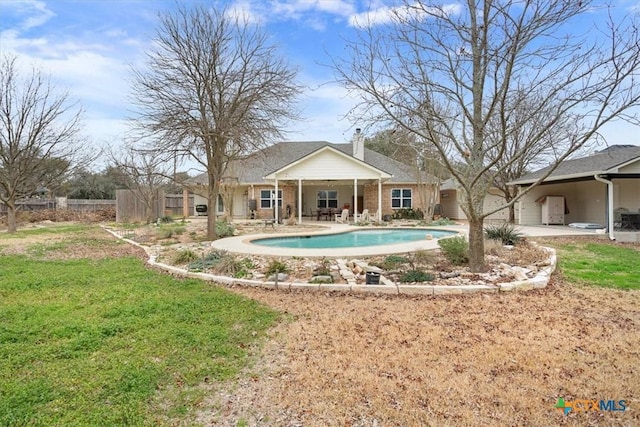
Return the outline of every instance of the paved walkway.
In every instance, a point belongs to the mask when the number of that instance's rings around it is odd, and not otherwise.
[[[260,238],[287,237],[323,234],[330,234],[355,230],[367,229],[369,227],[359,227],[336,223],[311,221],[309,224],[326,226],[326,230],[312,232],[294,233],[245,235],[221,239],[213,242],[212,246],[217,249],[225,250],[234,253],[257,255],[266,255],[288,257],[296,256],[309,257],[348,258],[410,252],[420,250],[428,250],[438,248],[437,240],[426,240],[396,244],[363,247],[318,249],[280,248],[255,245],[249,241]],[[587,230],[577,229],[566,226],[517,226],[518,231],[525,236],[530,237],[596,235],[595,230]],[[455,225],[454,226],[432,227],[424,227],[429,229],[455,231],[462,234],[468,234],[468,225]]]

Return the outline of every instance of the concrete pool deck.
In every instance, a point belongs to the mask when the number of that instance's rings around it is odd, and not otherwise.
[[[234,253],[257,255],[289,257],[325,257],[330,258],[359,257],[411,252],[419,250],[429,250],[438,248],[437,239],[427,240],[425,236],[425,240],[395,244],[362,247],[318,249],[284,248],[261,246],[249,242],[261,238],[289,237],[309,235],[330,234],[355,230],[372,229],[377,229],[381,227],[363,227],[327,222],[308,221],[308,224],[319,225],[327,228],[323,230],[295,233],[281,233],[258,234],[238,236],[221,239],[212,242],[212,247]],[[577,229],[566,226],[516,226],[518,231],[525,236],[530,237],[587,236],[590,235],[607,236],[592,230]],[[463,224],[449,226],[427,227],[404,227],[414,229],[425,228],[425,235],[430,233],[427,229],[457,232],[464,235],[468,235],[468,226]],[[404,228],[402,227],[388,227],[392,228]]]

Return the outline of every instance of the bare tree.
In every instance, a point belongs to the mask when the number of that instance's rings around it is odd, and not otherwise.
[[[406,1],[400,6],[390,9],[389,21],[381,24],[370,21],[360,22],[360,36],[348,45],[348,58],[334,59],[333,66],[340,82],[362,96],[356,120],[367,120],[401,128],[434,146],[447,169],[459,184],[464,201],[461,206],[469,221],[470,267],[475,272],[484,268],[483,219],[494,212],[515,203],[523,193],[491,212],[483,212],[484,198],[497,175],[526,156],[528,147],[545,144],[549,137],[548,129],[570,129],[552,137],[558,140],[558,150],[549,153],[550,170],[535,183],[540,183],[565,159],[597,136],[603,125],[617,118],[638,120],[632,109],[640,103],[640,85],[637,80],[640,59],[637,14],[615,23],[606,9],[594,9],[594,2],[557,0],[490,1],[467,0],[464,5],[430,5],[425,1]],[[509,116],[508,105],[514,93],[522,94],[533,111],[544,111],[523,148],[510,151],[513,138],[509,135],[498,138],[489,134],[499,129],[493,123]],[[606,14],[605,22],[594,28],[583,29],[587,14],[591,20]]]
[[[508,206],[508,222],[515,223],[515,206],[510,202],[518,196],[517,187],[508,184],[529,172],[546,166],[557,157],[556,153],[563,152],[572,148],[566,144],[571,141],[572,125],[570,120],[554,123],[546,128],[540,128],[540,123],[545,123],[545,118],[551,115],[553,111],[538,108],[539,104],[531,99],[530,95],[515,93],[511,98],[498,100],[501,104],[499,113],[491,118],[487,126],[487,158],[495,167],[490,173],[490,177],[493,181],[493,185],[502,195]],[[585,143],[580,151],[588,148],[593,144]]]
[[[439,159],[438,153],[436,153],[431,144],[417,140],[417,135],[408,133],[403,129],[384,129],[365,141],[365,147],[372,150],[404,163],[410,168],[418,187],[417,196],[420,201],[420,205],[426,207],[424,214],[427,218],[431,218],[438,196],[438,187],[447,174]]]
[[[16,218],[17,202],[22,198],[34,195],[39,187],[44,188],[60,182],[73,165],[87,160],[80,148],[81,140],[79,136],[80,129],[81,109],[70,103],[66,93],[56,94],[48,78],[34,68],[28,77],[20,79],[16,57],[4,57],[0,65],[0,201],[7,205],[8,217],[8,231],[12,233],[17,230]]]
[[[112,166],[123,173],[127,178],[128,186],[142,203],[145,209],[145,215],[147,223],[155,221],[159,215],[164,214],[157,211],[159,199],[163,193],[163,189],[171,182],[172,164],[152,151],[141,150],[131,146],[129,146],[119,151],[110,150],[109,155]]]
[[[269,44],[267,35],[256,25],[249,23],[247,18],[233,16],[224,8],[197,6],[191,9],[179,6],[177,12],[162,16],[153,49],[148,53],[148,68],[144,71],[134,71],[135,83],[134,96],[141,111],[137,124],[143,130],[155,136],[155,150],[189,158],[201,164],[208,173],[208,201],[210,214],[208,218],[208,238],[216,239],[215,209],[220,183],[228,163],[282,136],[281,131],[288,120],[297,118],[293,103],[301,89],[294,83],[297,72],[276,56],[275,47]]]

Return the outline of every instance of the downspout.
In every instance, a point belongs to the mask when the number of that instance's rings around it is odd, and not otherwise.
[[[593,178],[597,181],[607,184],[607,194],[608,198],[607,215],[609,235],[610,240],[615,240],[614,229],[613,201],[613,185],[612,181],[602,178],[599,174],[595,174]]]

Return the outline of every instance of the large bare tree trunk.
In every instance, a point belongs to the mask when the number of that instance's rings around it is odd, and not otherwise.
[[[213,173],[208,173],[209,183],[207,196],[208,204],[207,229],[207,238],[210,240],[214,240],[218,239],[216,227],[217,199],[219,188],[219,182]]]
[[[14,233],[17,231],[16,212],[15,204],[10,201],[7,204],[7,215],[8,232],[10,233]]]
[[[515,222],[515,207],[514,205],[510,205],[508,208],[508,222],[512,224],[516,223]]]
[[[469,219],[469,266],[472,272],[480,272],[485,270],[484,257],[484,237],[483,220],[473,217]]]

